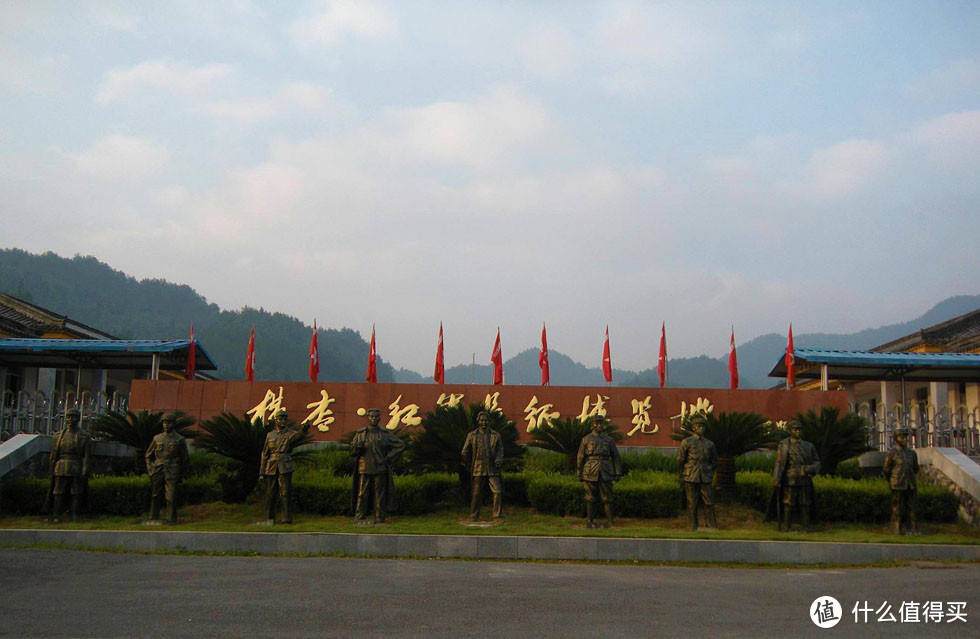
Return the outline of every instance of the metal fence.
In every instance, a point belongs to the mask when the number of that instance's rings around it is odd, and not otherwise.
[[[880,406],[874,411],[868,402],[852,407],[852,412],[859,414],[867,420],[869,427],[869,446],[881,451],[887,451],[893,444],[895,431],[904,429],[910,433],[909,442],[910,447],[942,447],[955,448],[970,456],[980,455],[980,405],[972,410],[963,405],[956,407],[948,405],[936,406],[927,402],[909,402],[884,409]]]
[[[128,409],[129,399],[128,394],[115,392],[110,396],[103,392],[93,394],[85,390],[79,395],[72,391],[68,391],[63,394],[56,392],[47,394],[42,391],[21,391],[17,393],[7,390],[0,399],[0,440],[5,440],[19,433],[49,435],[63,429],[66,410],[73,408],[78,409],[81,414],[80,428],[87,431],[93,419],[110,410],[124,411]]]

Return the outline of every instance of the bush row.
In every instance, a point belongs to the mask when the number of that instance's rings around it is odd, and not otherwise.
[[[817,516],[824,521],[863,522],[888,522],[891,510],[891,492],[883,479],[861,481],[817,476],[815,480]],[[506,505],[532,507],[541,514],[584,516],[583,485],[572,476],[536,471],[506,474],[503,478]],[[638,469],[613,486],[617,515],[647,518],[677,516],[681,510],[681,488],[676,474]],[[445,473],[396,476],[395,487],[399,514],[415,515],[430,512],[442,506],[456,507],[468,505],[468,491],[461,487],[457,475]],[[295,474],[293,484],[294,503],[296,511],[324,515],[351,514],[352,479],[327,472],[303,469]],[[148,511],[150,498],[149,478],[145,476],[96,476],[89,481],[86,511],[107,515],[138,516]],[[22,479],[4,483],[2,494],[2,513],[39,514],[49,486],[47,479]],[[917,506],[920,521],[951,522],[956,520],[959,504],[955,494],[942,488],[925,485],[919,487]],[[765,513],[772,490],[772,475],[761,471],[736,474],[737,502]],[[222,487],[211,477],[189,477],[182,482],[181,505],[219,501]]]
[[[887,482],[883,479],[858,480],[835,477],[816,476],[814,480],[816,515],[821,521],[862,522],[888,522],[891,515],[891,492]],[[955,495],[946,489],[927,485],[919,485],[916,511],[920,521],[943,522],[956,521],[959,503]],[[772,478],[770,473],[756,471],[736,474],[737,501],[762,512],[766,511],[772,490]]]

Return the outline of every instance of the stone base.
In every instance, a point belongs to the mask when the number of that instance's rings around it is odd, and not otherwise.
[[[458,520],[459,525],[460,525],[472,528],[479,528],[484,529],[498,526],[503,523],[503,519],[498,519],[486,521],[481,520],[473,521],[468,518]]]

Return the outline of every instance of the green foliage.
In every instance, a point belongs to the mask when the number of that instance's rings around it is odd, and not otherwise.
[[[138,516],[148,512],[151,494],[149,476],[94,476],[89,480],[85,509],[88,514],[105,515]],[[39,514],[47,493],[49,480],[32,478],[18,480],[5,484],[3,494],[3,511],[24,514]],[[220,495],[217,485],[209,478],[189,477],[181,482],[178,499],[180,506],[215,501]]]
[[[408,451],[408,462],[414,473],[433,472],[457,473],[461,487],[465,489],[469,482],[468,470],[463,468],[461,451],[468,433],[477,427],[476,417],[486,408],[481,404],[475,403],[468,406],[438,406],[423,417],[420,429],[412,434]],[[490,418],[489,427],[500,434],[504,450],[504,471],[517,470],[526,449],[518,443],[519,434],[513,423],[498,411],[488,411]]]
[[[158,279],[138,280],[112,268],[92,256],[64,258],[51,252],[35,255],[16,249],[0,249],[0,289],[38,305],[125,339],[152,339],[187,338],[189,325],[194,322],[196,335],[218,367],[217,376],[222,379],[244,379],[244,362],[251,325],[255,324],[258,359],[257,378],[290,381],[307,381],[308,350],[313,328],[288,315],[247,307],[237,311],[228,311],[208,302],[192,288]],[[320,380],[330,382],[361,381],[369,346],[359,333],[348,328],[337,330],[319,328]],[[378,382],[394,381],[393,367],[378,358]]]
[[[678,466],[676,454],[667,454],[655,449],[651,449],[643,452],[632,451],[626,452],[621,456],[623,465],[624,473],[628,475],[638,471],[653,471],[674,473],[678,473]]]
[[[324,471],[304,471],[295,473],[293,484],[294,504],[298,512],[325,515],[351,515],[352,478],[334,476]],[[395,494],[398,515],[415,515],[430,512],[440,505],[462,503],[456,476],[448,473],[430,473],[422,476],[396,476],[395,481]]]
[[[563,455],[552,452],[534,448],[529,448],[524,458],[524,470],[528,472],[561,473],[565,471],[566,459]]]
[[[770,452],[748,455],[743,455],[736,458],[735,464],[737,473],[759,471],[771,474],[773,470],[775,461],[775,453]]]
[[[794,418],[801,423],[801,438],[813,444],[820,458],[822,475],[837,475],[837,466],[842,461],[859,455],[872,449],[868,445],[868,428],[865,418],[855,413],[848,413],[840,417],[839,408],[823,406],[818,414],[813,410],[797,414]]]
[[[253,490],[259,478],[261,455],[267,434],[274,426],[260,422],[252,423],[247,416],[239,417],[225,412],[218,416],[200,423],[201,431],[195,439],[195,447],[204,452],[217,454],[233,461],[224,472],[218,475],[218,480],[222,487],[223,500],[230,503],[239,503],[244,501]],[[309,457],[312,451],[295,449],[312,443],[312,436],[305,433],[294,441],[291,448],[294,462],[303,464]],[[290,422],[287,427],[293,428],[294,424]]]
[[[544,425],[531,431],[532,440],[528,446],[559,453],[565,456],[564,473],[576,474],[577,455],[581,441],[591,430],[591,422],[580,420],[576,417],[551,419]],[[618,426],[606,421],[601,431],[609,435],[617,442],[621,442],[624,437]]]
[[[618,516],[631,517],[674,517],[681,511],[681,491],[676,475],[649,471],[639,471],[634,474],[614,484],[614,494],[615,510]],[[568,475],[553,475],[537,474],[530,477],[527,490],[529,504],[539,512],[564,516],[585,516],[584,485]]]
[[[135,413],[131,412],[109,411],[97,418],[91,426],[91,433],[95,438],[130,446],[135,449],[134,460],[137,474],[146,474],[145,453],[155,436],[163,432],[162,420],[164,415],[162,412],[150,412],[145,409]],[[185,437],[192,438],[195,434],[191,428],[195,422],[194,418],[180,411],[176,411],[175,431]]]
[[[817,516],[820,521],[833,521],[867,523],[883,523],[889,521],[891,510],[891,492],[885,479],[857,480],[834,477],[816,476],[814,480],[815,497]],[[931,486],[920,486],[917,499],[917,511],[920,521],[951,522],[956,520],[959,505],[957,497],[948,490]],[[772,477],[770,473],[758,472],[738,473],[737,480],[737,498],[739,502],[762,512],[766,511],[772,490]]]
[[[351,457],[346,447],[332,446],[314,448],[309,454],[307,465],[312,468],[325,471],[336,476],[351,476],[354,470],[355,458]]]

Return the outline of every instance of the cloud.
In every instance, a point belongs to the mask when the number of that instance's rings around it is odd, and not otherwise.
[[[535,32],[519,43],[518,48],[524,59],[525,65],[530,72],[536,75],[546,77],[559,77],[567,75],[573,70],[576,64],[576,46],[575,41],[571,34],[566,30],[554,28],[546,28]]]
[[[329,90],[309,83],[289,83],[282,87],[277,95],[270,97],[252,97],[212,101],[202,106],[202,111],[217,118],[230,120],[242,123],[251,123],[283,116],[293,111],[327,114],[342,110],[333,100]]]
[[[67,55],[44,56],[33,56],[7,43],[0,41],[0,85],[22,93],[47,93],[58,88],[65,74],[69,64],[69,59]]]
[[[819,198],[834,199],[848,196],[867,186],[881,173],[889,159],[889,154],[885,145],[877,141],[856,139],[841,142],[814,152],[810,159],[808,170],[808,185],[813,195]]]
[[[80,173],[89,176],[122,181],[136,181],[144,179],[158,172],[166,163],[167,153],[146,139],[120,135],[110,135],[96,141],[88,150],[80,153],[66,154]]]
[[[302,49],[332,48],[351,38],[360,38],[374,40],[383,40],[397,32],[397,22],[393,14],[376,4],[368,2],[355,2],[351,0],[339,0],[329,3],[325,10],[315,15],[298,20],[289,27],[289,34],[295,44]]]
[[[108,104],[119,101],[124,101],[138,96],[148,90],[187,96],[206,90],[217,82],[228,77],[231,72],[231,67],[225,64],[213,63],[200,66],[193,66],[185,62],[168,59],[147,60],[134,66],[112,70],[105,73],[97,93],[96,100],[101,104]]]
[[[980,94],[980,58],[973,57],[955,60],[940,68],[935,69],[923,77],[907,85],[905,89],[906,95],[924,101],[932,101],[954,97],[969,96],[975,98]]]
[[[930,161],[942,168],[969,171],[976,171],[980,162],[980,110],[974,110],[947,114],[920,124],[912,130],[912,142],[924,149]]]

